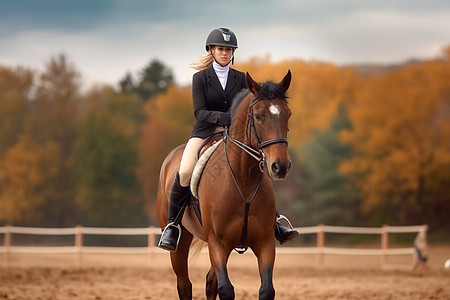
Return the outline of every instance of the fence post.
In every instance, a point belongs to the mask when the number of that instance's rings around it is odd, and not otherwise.
[[[5,253],[4,258],[5,266],[9,268],[11,256],[10,258],[11,252],[11,244],[12,240],[10,226],[8,223],[5,227],[4,241]]]
[[[387,251],[389,242],[388,239],[388,227],[387,225],[383,225],[381,231],[381,266],[382,268],[386,266],[387,262]]]
[[[81,225],[77,225],[75,228],[75,236],[76,260],[76,264],[79,268],[82,264],[82,254],[83,240],[82,227]]]
[[[155,239],[154,228],[155,228],[153,225],[149,227],[148,238],[148,247],[149,261],[151,264],[152,258],[153,247],[155,246]]]
[[[318,227],[317,236],[317,255],[316,259],[317,261],[317,265],[321,267],[323,266],[323,257],[324,237],[323,224],[320,224],[316,227]]]

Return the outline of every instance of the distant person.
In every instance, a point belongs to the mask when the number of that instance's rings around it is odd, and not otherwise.
[[[226,28],[213,29],[207,38],[205,47],[208,54],[200,58],[199,62],[192,65],[198,72],[193,75],[192,90],[194,113],[196,120],[181,159],[180,166],[175,178],[170,197],[168,213],[168,223],[161,236],[158,246],[165,250],[176,251],[180,233],[179,224],[174,224],[178,214],[183,212],[184,207],[191,196],[189,187],[191,175],[198,159],[197,154],[199,148],[205,139],[215,133],[224,131],[231,123],[231,116],[229,111],[234,97],[243,89],[247,88],[245,74],[230,67],[234,60],[235,51],[238,47],[236,35],[230,30]],[[276,236],[281,244],[296,237],[298,233],[296,230],[282,226],[277,219]],[[280,219],[286,219],[282,215]]]
[[[425,226],[425,228],[419,231],[414,241],[414,251],[415,249],[414,261],[413,265],[412,270],[427,270],[429,269],[428,262],[428,253],[427,249],[426,232],[427,228]]]

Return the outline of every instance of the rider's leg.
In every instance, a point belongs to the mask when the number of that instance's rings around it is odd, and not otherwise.
[[[276,223],[275,236],[278,241],[282,244],[293,239],[299,235],[297,234],[299,234],[297,230],[293,229],[292,225],[288,219],[283,215],[280,215],[277,211],[277,219]],[[281,220],[285,220],[288,224],[290,228],[283,226],[280,222]]]
[[[192,173],[196,164],[198,160],[198,150],[205,139],[194,137],[190,138],[185,148],[180,164],[179,170],[180,178],[180,182],[181,186],[189,186]]]
[[[190,195],[189,191],[189,187],[184,187],[180,185],[179,173],[177,172],[172,188],[170,198],[168,212],[168,224],[165,228],[161,236],[158,246],[165,250],[172,251],[176,251],[181,231],[179,224],[181,220],[181,215],[184,208],[189,199]]]
[[[190,138],[185,148],[180,165],[179,172],[177,172],[175,180],[173,184],[169,201],[168,218],[168,224],[165,228],[161,236],[158,246],[165,250],[176,251],[181,231],[179,224],[181,220],[181,215],[184,211],[185,206],[191,197],[190,192],[190,179],[192,171],[198,159],[197,154],[198,149],[203,141],[201,138]]]

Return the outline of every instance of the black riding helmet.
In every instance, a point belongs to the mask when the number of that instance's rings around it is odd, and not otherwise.
[[[206,42],[206,51],[210,51],[210,46],[223,46],[230,47],[234,49],[238,47],[236,35],[233,32],[227,28],[217,28],[219,29],[214,29],[208,36]]]

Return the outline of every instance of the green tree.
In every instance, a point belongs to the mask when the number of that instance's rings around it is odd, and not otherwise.
[[[342,130],[351,128],[351,124],[346,114],[345,109],[341,107],[338,111],[338,115],[332,123],[329,129],[322,131],[314,130],[312,134],[312,141],[303,145],[302,149],[303,157],[303,166],[305,175],[301,182],[307,193],[307,198],[300,201],[297,205],[297,210],[303,215],[302,219],[304,223],[312,224],[324,223],[336,225],[355,225],[358,220],[359,210],[358,195],[355,189],[350,188],[348,179],[338,172],[340,161],[351,158],[352,150],[349,145],[342,144],[339,140],[339,135]]]
[[[124,78],[119,81],[119,86],[122,93],[132,93],[138,95],[141,99],[145,101],[157,95],[166,91],[169,87],[175,83],[173,74],[171,69],[165,66],[161,61],[154,59],[139,72],[137,83],[136,84],[133,76],[129,73],[126,74]]]
[[[86,216],[85,224],[100,226],[135,226],[144,224],[143,202],[140,196],[140,190],[135,171],[137,166],[137,142],[138,134],[136,124],[124,117],[101,108],[93,108],[82,119],[78,132],[78,138],[75,145],[73,156],[73,170],[77,185],[77,201]]]
[[[123,79],[122,78],[119,82],[120,91],[123,93],[134,93],[135,89],[135,86],[133,78],[131,74],[131,73],[128,72]]]

